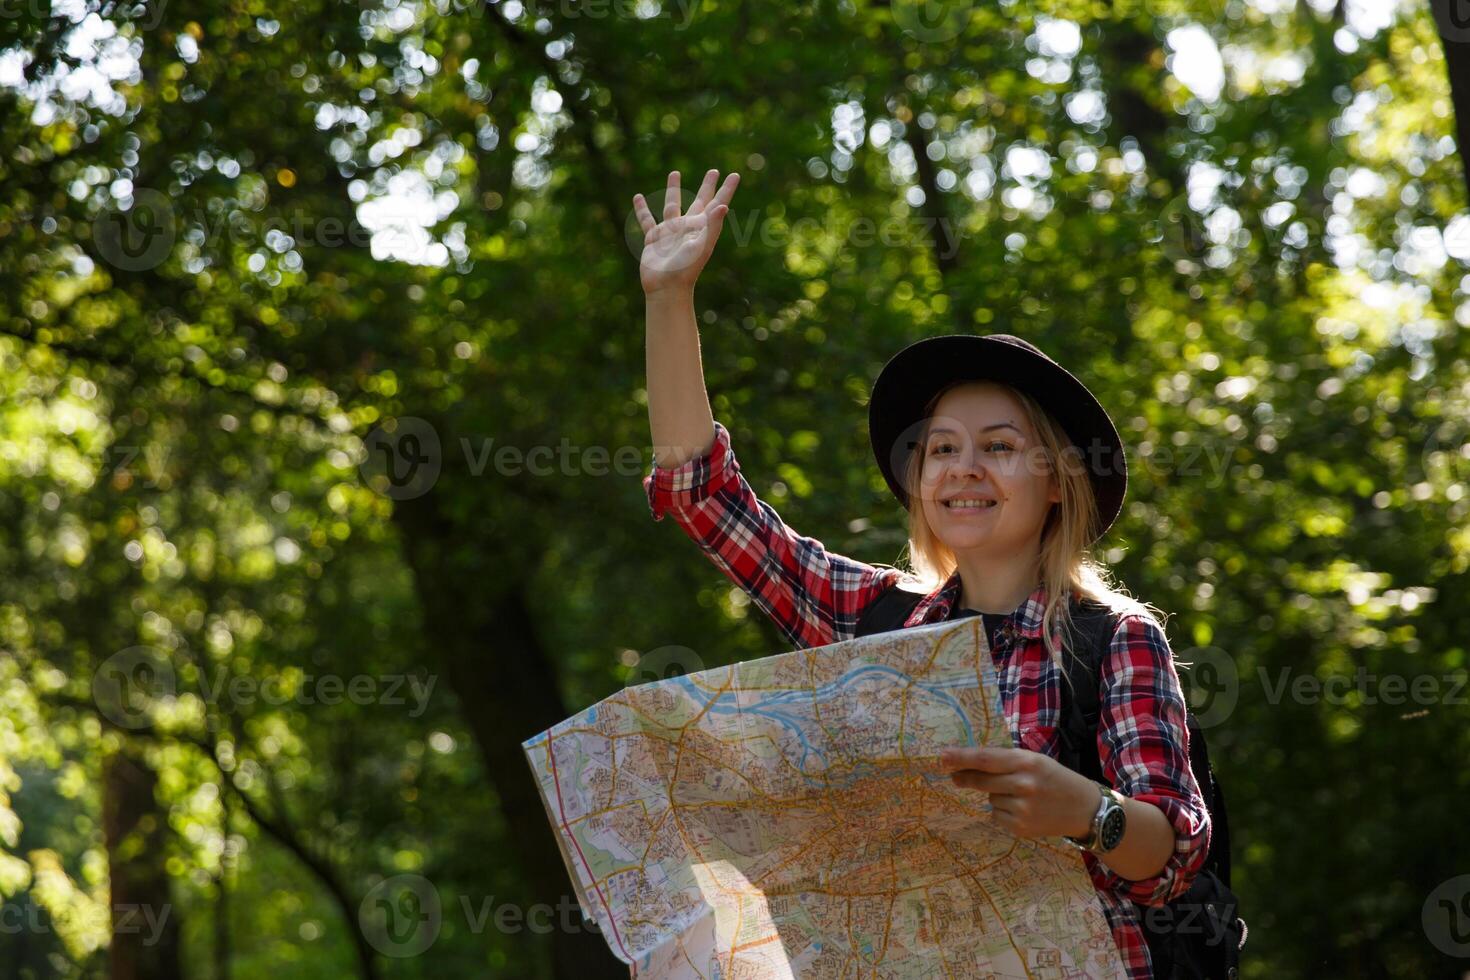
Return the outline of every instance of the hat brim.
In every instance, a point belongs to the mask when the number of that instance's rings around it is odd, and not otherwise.
[[[888,360],[873,387],[869,407],[870,439],[877,463],[891,491],[906,509],[910,502],[899,476],[925,422],[925,406],[937,391],[956,381],[989,380],[1007,384],[1031,396],[1055,418],[1079,450],[1088,469],[1097,503],[1097,523],[1092,541],[1104,534],[1120,514],[1127,489],[1127,462],[1123,444],[1110,417],[1086,386],[1049,357],[1015,338],[961,334],[927,338],[906,347]]]

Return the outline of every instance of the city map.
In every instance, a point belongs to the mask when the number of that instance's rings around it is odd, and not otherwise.
[[[1013,745],[1001,712],[993,664],[979,616],[732,664],[628,688],[523,743],[583,910],[633,976],[651,978],[1122,978],[1124,969],[1079,852],[1061,839],[1017,839],[990,819],[984,793],[955,787],[938,769],[937,752],[948,745]]]

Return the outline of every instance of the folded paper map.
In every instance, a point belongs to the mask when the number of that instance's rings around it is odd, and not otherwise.
[[[523,743],[583,909],[633,976],[651,978],[1122,978],[1124,969],[1078,850],[1058,839],[1018,839],[991,820],[985,793],[955,787],[937,766],[938,751],[951,745],[1012,745],[998,699],[995,671],[979,616],[762,658],[628,688]]]

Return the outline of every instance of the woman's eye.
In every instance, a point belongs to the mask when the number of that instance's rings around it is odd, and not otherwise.
[[[1014,450],[1013,446],[1004,441],[996,440],[989,444],[985,448],[987,452],[1009,452]],[[952,443],[940,443],[934,445],[930,450],[930,455],[947,455],[956,448]]]

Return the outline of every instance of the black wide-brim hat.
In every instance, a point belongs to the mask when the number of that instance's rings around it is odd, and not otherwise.
[[[873,386],[869,407],[870,437],[875,457],[888,486],[906,509],[910,500],[899,478],[921,434],[928,402],[941,389],[957,381],[989,380],[1009,385],[1033,397],[1059,423],[1080,452],[1090,476],[1098,509],[1094,541],[1108,530],[1120,514],[1127,489],[1126,455],[1115,425],[1094,395],[1073,375],[1029,342],[1008,334],[975,335],[961,334],[928,338],[907,346],[888,361]]]

